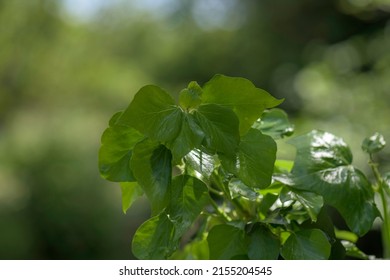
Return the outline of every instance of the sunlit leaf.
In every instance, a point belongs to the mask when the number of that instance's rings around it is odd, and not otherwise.
[[[136,178],[139,184],[144,190],[151,203],[153,213],[157,213],[165,207],[168,202],[169,195],[169,189],[171,182],[172,165],[171,164],[172,156],[170,151],[164,146],[146,138],[145,140],[137,144],[134,148],[131,163],[131,167]]]
[[[284,259],[289,260],[324,260],[329,258],[331,251],[331,245],[328,240],[325,234],[321,230],[317,229],[309,229],[307,230],[302,230],[291,234],[283,245],[281,253]]]
[[[267,92],[254,86],[253,83],[246,79],[235,77],[229,77],[221,75],[215,75],[211,80],[204,85],[203,90],[202,99],[203,103],[212,103],[221,105],[232,109],[238,117],[240,126],[239,130],[241,135],[245,134],[256,120],[261,117],[262,114],[265,109],[274,107],[280,104],[283,100],[276,99]]]
[[[343,140],[329,133],[318,131],[314,131],[310,133],[293,139],[291,143],[297,147],[297,154],[293,170],[293,187],[298,189],[316,193],[322,196],[325,202],[338,210],[345,220],[350,229],[360,236],[366,233],[371,227],[374,220],[379,214],[374,202],[374,193],[370,183],[361,171],[351,165],[352,157],[350,150]]]
[[[141,196],[144,194],[143,189],[139,186],[137,182],[122,182],[120,184],[122,196],[122,209],[124,213],[126,213],[133,203],[135,201]]]
[[[256,120],[252,127],[259,130],[264,134],[268,135],[275,139],[283,138],[283,137],[292,135],[294,131],[294,126],[289,122],[287,114],[283,110],[276,108],[269,110],[264,112],[260,119]]]
[[[230,179],[228,187],[229,185],[229,187],[231,198],[235,199],[233,198],[243,197],[253,201],[255,201],[259,198],[259,194],[251,188],[245,185],[241,180],[235,178],[231,180]]]
[[[366,153],[372,154],[378,152],[384,148],[386,144],[386,143],[384,138],[382,134],[376,133],[370,137],[368,137],[363,140],[362,147],[363,151],[368,152]]]
[[[134,176],[130,167],[130,161],[132,154],[132,150],[137,142],[141,141],[143,139],[143,135],[133,128],[122,126],[117,124],[116,121],[121,114],[120,112],[115,114],[110,121],[110,127],[105,130],[101,139],[102,145],[99,151],[99,170],[103,178],[107,179],[107,180],[116,182],[135,181]]]
[[[165,211],[160,214],[151,218],[145,222],[139,227],[134,235],[132,243],[132,251],[135,256],[139,259],[166,259],[177,249],[178,243],[174,236],[174,232],[175,230],[174,225],[165,212]]]
[[[296,198],[306,210],[310,217],[312,221],[316,221],[317,220],[317,216],[321,210],[323,206],[324,202],[322,196],[312,192],[294,190],[293,192]]]

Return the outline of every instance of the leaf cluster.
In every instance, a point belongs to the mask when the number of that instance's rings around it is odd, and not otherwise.
[[[170,258],[193,259],[338,259],[358,251],[365,257],[355,246],[356,239],[369,231],[375,218],[380,215],[374,201],[374,191],[365,175],[352,165],[352,153],[342,139],[326,132],[316,130],[288,141],[296,147],[297,153],[294,161],[277,160],[277,140],[292,135],[293,129],[285,112],[275,107],[283,101],[275,98],[246,79],[216,75],[202,87],[193,81],[180,92],[178,102],[160,87],[149,85],[140,89],[126,110],[113,115],[102,137],[102,144],[99,154],[99,167],[101,175],[108,180],[121,183],[123,212],[125,212],[138,197],[145,194],[151,204],[152,216],[137,229],[132,244],[132,250],[136,257],[142,259],[166,259]],[[344,219],[350,230],[341,236],[326,210],[328,206],[336,209]],[[377,149],[372,144],[368,143],[366,149]]]

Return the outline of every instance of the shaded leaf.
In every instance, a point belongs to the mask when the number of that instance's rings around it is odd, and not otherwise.
[[[158,213],[167,205],[169,194],[169,187],[171,183],[172,166],[171,164],[172,156],[170,151],[164,146],[146,138],[144,141],[140,142],[134,147],[133,154],[131,161],[131,167],[136,178],[139,184],[144,190],[151,203],[153,213]]]
[[[137,258],[144,259],[166,259],[178,248],[180,239],[189,228],[200,213],[209,200],[208,191],[204,183],[197,179],[186,175],[181,175],[172,180],[171,194],[169,203],[166,208],[158,215],[151,218],[139,227],[134,236],[132,245],[133,252]]]
[[[252,127],[259,130],[264,134],[268,135],[275,139],[279,139],[288,136],[292,135],[294,131],[294,126],[289,122],[287,114],[283,110],[276,108],[269,110],[264,112],[260,119],[256,120]]]
[[[142,140],[144,136],[133,128],[119,125],[116,122],[122,113],[118,112],[110,119],[110,126],[104,132],[101,139],[102,145],[99,151],[99,170],[102,177],[110,181],[118,182],[135,181],[134,176],[130,167],[130,161],[132,154],[132,149],[134,148],[135,144]]]
[[[253,83],[246,79],[237,77],[229,77],[222,75],[216,75],[204,85],[203,90],[202,99],[203,103],[212,103],[221,105],[230,108],[238,116],[240,128],[239,126],[240,135],[244,135],[258,118],[260,118],[265,109],[274,107],[280,104],[283,100],[276,99],[267,92],[254,86]]]
[[[122,196],[122,209],[125,214],[126,214],[127,210],[130,208],[134,201],[138,199],[138,198],[144,194],[143,189],[139,186],[137,182],[122,182],[120,184]]]
[[[213,228],[210,231],[207,238],[209,249],[210,259],[217,260],[226,260],[235,258],[237,256],[243,255],[247,253],[247,244],[246,244],[244,231],[236,227],[230,225],[224,224],[213,226]]]
[[[280,247],[280,242],[278,238],[267,229],[259,224],[256,224],[249,234],[248,237],[248,255],[249,259],[256,260],[274,260],[278,259]]]
[[[384,148],[386,144],[386,143],[384,138],[382,134],[376,133],[370,137],[368,137],[363,140],[362,147],[363,151],[368,152],[366,153],[372,154],[378,152]]]
[[[288,238],[282,247],[281,254],[285,260],[324,260],[329,258],[331,251],[331,245],[328,240],[325,234],[321,230],[317,229],[309,229],[292,233]]]

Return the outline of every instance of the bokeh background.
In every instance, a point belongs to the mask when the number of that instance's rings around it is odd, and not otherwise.
[[[390,0],[200,0],[196,1],[186,0],[79,0],[0,0],[0,259],[131,259],[131,235],[149,213],[147,201],[140,200],[124,215],[121,209],[120,186],[102,180],[98,174],[97,158],[101,135],[114,112],[125,109],[138,89],[146,84],[156,84],[175,94],[193,80],[203,84],[216,73],[247,78],[276,97],[286,99],[281,107],[288,112],[298,135],[314,129],[323,129],[342,137],[350,145],[355,157],[354,164],[368,173],[367,159],[359,147],[363,138],[379,131],[390,141]],[[295,151],[287,144],[279,142],[279,158],[293,159]],[[390,151],[387,147],[378,157],[383,171],[390,171]]]

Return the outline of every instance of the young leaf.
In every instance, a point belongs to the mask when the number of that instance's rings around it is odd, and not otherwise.
[[[277,148],[274,140],[270,136],[264,135],[259,131],[254,129],[250,129],[247,134],[243,136],[239,145],[238,153],[238,157],[235,162],[230,160],[231,159],[222,156],[221,159],[222,165],[230,172],[236,175],[246,185],[252,188],[264,188],[270,185],[276,157],[276,152]]]
[[[202,88],[194,81],[193,81],[189,83],[188,87],[182,90],[179,95],[179,103],[181,107],[185,110],[193,109],[198,107],[201,103]]]
[[[216,162],[215,156],[212,156],[198,149],[195,149],[188,153],[185,157],[187,168],[191,168],[195,171],[199,173],[200,175],[206,179],[209,179],[213,171],[214,171],[218,164]]]
[[[294,126],[289,122],[287,114],[283,110],[276,108],[269,110],[264,112],[260,119],[256,120],[256,122],[251,127],[260,130],[264,134],[268,135],[275,139],[279,139],[285,136],[289,136],[293,134],[294,130]]]
[[[237,117],[234,112],[227,108],[213,104],[205,104],[207,105],[202,105],[193,113],[197,123],[204,133],[205,137],[203,143],[206,149],[212,153],[222,153],[230,156],[234,155],[238,145],[239,140],[238,121]]]
[[[143,139],[143,135],[133,128],[119,125],[115,122],[122,113],[118,112],[110,119],[110,126],[104,132],[101,139],[102,145],[99,151],[99,169],[103,178],[110,181],[118,182],[135,181],[134,176],[130,168],[130,161],[132,154],[132,150],[137,142],[141,141]]]
[[[125,214],[126,214],[127,210],[130,208],[134,201],[138,199],[138,198],[144,194],[143,189],[139,186],[137,182],[121,182],[120,184],[122,196],[122,209]]]
[[[213,226],[213,228],[210,231],[207,238],[209,249],[210,259],[217,260],[228,260],[247,253],[247,244],[246,244],[244,231],[236,227],[230,225],[224,224]]]
[[[298,189],[316,193],[322,196],[326,203],[336,208],[343,217],[351,230],[360,236],[366,234],[371,227],[374,220],[379,214],[374,202],[374,193],[369,182],[366,178],[363,173],[351,165],[352,157],[350,150],[343,140],[329,133],[318,131],[313,132],[293,139],[290,143],[297,147],[297,154],[294,166],[292,171],[293,177],[293,187]]]
[[[253,229],[251,231],[248,236],[248,255],[249,259],[254,260],[274,260],[278,259],[280,247],[280,243],[278,238],[272,234],[269,230],[259,224],[255,224]]]
[[[164,146],[146,138],[144,141],[138,143],[134,148],[131,160],[131,167],[135,177],[140,185],[144,190],[151,203],[153,213],[158,213],[165,207],[168,202],[169,193],[169,189],[171,182],[172,167],[171,163],[172,157],[171,152]]]
[[[309,229],[307,230],[302,230],[291,234],[284,244],[282,248],[281,254],[285,260],[324,260],[329,258],[331,251],[331,246],[325,234],[321,230],[317,229]]]
[[[373,154],[378,152],[384,148],[386,144],[384,137],[380,134],[379,133],[375,133],[373,136],[365,138],[363,141],[362,146],[363,151],[367,152],[369,154]]]
[[[203,90],[202,99],[203,103],[212,103],[221,105],[230,108],[238,116],[240,128],[239,126],[240,135],[244,135],[249,130],[252,125],[262,114],[265,109],[274,107],[280,104],[283,100],[276,99],[267,92],[254,86],[253,83],[246,79],[234,77],[229,77],[222,75],[216,75],[204,85]]]

